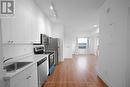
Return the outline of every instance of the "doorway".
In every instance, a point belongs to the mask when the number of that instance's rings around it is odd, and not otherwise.
[[[80,54],[87,54],[87,53],[89,46],[89,39],[86,37],[79,37],[76,39],[76,43],[77,53]]]

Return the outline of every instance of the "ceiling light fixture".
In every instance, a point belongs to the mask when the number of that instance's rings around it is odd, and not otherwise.
[[[50,0],[50,4],[49,11],[49,15],[52,17],[57,17],[57,13],[55,9],[54,4],[52,0]]]
[[[51,5],[50,4],[50,9],[53,10],[53,6]]]
[[[99,26],[97,25],[93,25],[94,28],[95,26],[95,28]]]

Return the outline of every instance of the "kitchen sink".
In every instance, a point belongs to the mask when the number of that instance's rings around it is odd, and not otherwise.
[[[25,66],[33,62],[13,62],[15,63],[5,66],[4,65],[4,69],[8,72],[14,71],[24,67]]]

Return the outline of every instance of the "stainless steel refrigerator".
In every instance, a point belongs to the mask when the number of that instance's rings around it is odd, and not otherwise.
[[[55,64],[57,65],[59,62],[59,54],[60,56],[59,51],[60,45],[59,47],[60,43],[60,39],[59,38],[55,38],[49,37],[49,43],[47,47],[47,50],[54,51],[55,53]]]

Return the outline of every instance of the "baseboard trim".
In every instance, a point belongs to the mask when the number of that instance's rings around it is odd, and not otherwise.
[[[72,57],[68,58],[70,57],[66,58],[64,58],[64,60],[68,59],[72,59]]]
[[[102,81],[101,82],[107,87],[112,87],[107,83],[109,82],[105,81],[101,74],[98,72],[97,73],[98,78]]]
[[[103,85],[106,87],[109,87],[99,76],[98,77]]]

